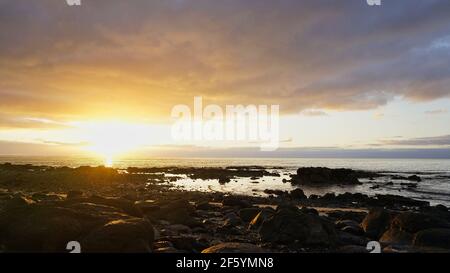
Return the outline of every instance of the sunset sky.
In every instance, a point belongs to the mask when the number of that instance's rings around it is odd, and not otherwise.
[[[450,148],[450,0],[409,0],[383,1],[380,7],[369,7],[365,0],[334,1],[330,0],[248,0],[244,1],[178,0],[131,0],[83,0],[80,7],[69,7],[64,0],[0,0],[0,155],[70,155],[88,152],[103,154],[137,151],[152,156],[156,149],[195,150],[211,149],[210,156],[217,149],[229,149],[240,155],[236,147],[251,148],[255,143],[175,142],[170,135],[172,107],[178,104],[192,105],[194,96],[202,96],[206,104],[280,104],[280,150],[325,149],[351,150],[420,149],[446,151]]]

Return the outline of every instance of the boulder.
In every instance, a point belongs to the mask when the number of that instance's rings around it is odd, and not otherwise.
[[[356,185],[360,183],[357,177],[357,172],[350,169],[334,169],[319,167],[306,167],[297,169],[297,174],[292,176],[291,183],[295,185],[306,185],[315,186],[339,184],[340,185]]]
[[[132,219],[112,221],[95,230],[83,239],[81,243],[83,252],[108,253],[141,253],[150,252],[154,237],[154,230],[152,225],[148,220],[137,218]]]
[[[293,199],[302,200],[307,199],[307,197],[302,189],[297,188],[297,189],[292,190],[290,193],[291,198]]]
[[[301,245],[311,246],[316,245],[327,246],[334,245],[336,241],[336,234],[334,229],[331,224],[317,216],[303,213],[296,207],[282,207],[281,209],[277,209],[276,213],[263,222],[259,231],[259,235],[263,241],[275,243],[298,243]]]
[[[390,228],[383,234],[379,240],[380,243],[390,245],[397,245],[395,246],[404,245],[411,245],[413,240],[413,234],[410,233],[396,228]]]
[[[260,208],[246,208],[239,210],[239,215],[241,219],[245,222],[249,222],[255,218],[256,216],[261,210]]]
[[[263,249],[255,245],[247,243],[239,243],[232,242],[228,243],[223,243],[216,245],[213,246],[203,250],[202,253],[263,253],[267,252]]]
[[[246,199],[245,201],[245,197],[235,196],[225,196],[222,201],[222,205],[225,206],[238,207],[242,208],[251,207],[252,205]]]
[[[363,220],[361,225],[368,237],[372,239],[377,239],[389,228],[391,219],[392,217],[392,213],[384,209],[378,208],[370,210],[366,217]]]
[[[428,247],[437,248],[450,249],[450,229],[436,228],[432,228],[434,229],[429,229],[423,230],[415,234],[413,241],[414,246],[419,247]]]
[[[422,213],[408,212],[404,212],[397,215],[392,221],[391,227],[408,232],[413,233],[426,229],[435,228],[450,228],[450,224],[446,221],[442,219],[429,214]]]

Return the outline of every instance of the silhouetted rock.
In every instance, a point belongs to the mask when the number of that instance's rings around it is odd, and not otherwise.
[[[154,236],[154,232],[152,224],[147,220],[136,218],[137,219],[119,220],[112,221],[92,232],[86,237],[81,242],[83,252],[95,252],[118,253],[122,253],[126,252],[133,253],[142,253],[151,251],[151,245],[153,244]]]
[[[303,213],[296,207],[289,207],[285,206],[276,210],[275,214],[264,221],[259,231],[260,236],[263,241],[278,243],[289,243],[296,242],[301,245],[322,245],[329,246],[335,244],[336,240],[336,235],[333,227],[324,221],[319,217]]]
[[[300,168],[297,170],[297,174],[291,177],[291,183],[294,185],[302,185],[317,186],[338,184],[341,185],[355,185],[360,184],[357,175],[359,173],[350,169],[333,169],[321,167],[306,167],[304,168]]]
[[[430,247],[439,248],[450,249],[450,229],[447,229],[438,228],[434,229],[429,229],[423,230],[419,232],[414,236],[414,240],[413,242],[414,246],[419,247]]]
[[[296,188],[298,189],[295,189],[290,192],[290,196],[294,199],[301,200],[307,199],[307,197],[302,189]]]
[[[377,208],[370,210],[368,214],[364,219],[361,225],[364,230],[369,238],[376,239],[380,238],[381,235],[389,228],[392,217],[392,213],[384,209]]]

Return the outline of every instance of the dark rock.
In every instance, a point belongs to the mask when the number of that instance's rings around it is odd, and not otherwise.
[[[253,218],[249,224],[248,228],[251,229],[255,229],[259,228],[264,221],[275,213],[275,210],[267,208],[263,208],[265,209],[260,210],[260,212]]]
[[[196,209],[199,210],[207,210],[205,211],[211,210],[215,208],[216,207],[212,205],[208,202],[202,202],[197,204],[196,205]]]
[[[407,212],[403,212],[396,216],[392,221],[391,227],[395,228],[412,233],[416,233],[417,232],[425,229],[436,228],[450,228],[450,224],[446,221],[440,218],[435,217],[431,215],[422,213]]]
[[[359,227],[360,226],[358,222],[351,220],[340,220],[335,222],[335,226],[337,229],[341,229],[346,227],[349,226]]]
[[[252,221],[261,210],[260,208],[245,208],[240,210],[239,211],[239,215],[240,217],[244,222],[248,222]]]
[[[369,211],[368,215],[364,219],[361,225],[364,230],[369,238],[376,239],[380,238],[381,235],[389,228],[392,215],[389,211],[382,209],[377,208]]]
[[[413,242],[414,246],[419,247],[430,247],[437,248],[450,249],[450,229],[434,228],[436,229],[429,229],[423,230],[417,233],[414,238]]]
[[[173,244],[169,241],[160,241],[153,243],[153,247],[154,249],[165,248],[173,247]]]
[[[338,231],[337,234],[337,241],[339,245],[353,245],[366,246],[369,240],[366,238],[362,236],[359,236],[351,234],[346,232],[340,231]]]
[[[395,245],[411,245],[413,240],[413,234],[410,233],[396,228],[391,228],[385,232],[381,237],[379,241],[384,244]]]
[[[176,199],[178,200],[170,201],[163,203],[159,204],[160,209],[151,212],[147,212],[146,216],[147,215],[152,219],[165,220],[173,224],[181,224],[186,225],[190,227],[197,226],[198,222],[192,216],[195,209],[187,200],[181,199]]]
[[[84,197],[84,193],[81,191],[75,190],[71,190],[73,191],[68,191],[67,193],[67,197],[65,198],[69,199],[80,198]]]
[[[410,198],[397,195],[392,195],[388,194],[386,195],[376,195],[376,198],[372,199],[370,204],[375,206],[386,207],[397,207],[401,206],[412,207],[420,207],[429,206],[429,202],[417,200]]]
[[[302,189],[297,188],[297,189],[292,190],[290,193],[291,198],[299,200],[303,200],[308,198],[307,197]]]
[[[260,236],[263,241],[278,243],[291,243],[296,242],[302,245],[317,245],[328,246],[333,245],[336,241],[336,234],[333,227],[328,223],[324,221],[319,217],[303,213],[296,207],[282,207],[281,209],[277,209],[276,213],[264,221],[259,231]]]
[[[360,236],[364,236],[365,234],[364,230],[359,226],[347,226],[340,229],[343,231],[349,233],[353,235]]]
[[[144,214],[147,214],[158,211],[161,209],[160,206],[156,205],[154,201],[148,200],[140,200],[142,201],[137,201],[133,204]]]
[[[186,236],[182,235],[184,236],[172,236],[164,238],[164,240],[169,241],[173,244],[174,248],[178,249],[179,250],[183,250],[189,252],[200,252],[208,246],[208,245],[203,242],[196,237],[192,236]]]
[[[152,224],[147,220],[135,218],[136,219],[120,220],[113,221],[92,232],[85,238],[81,242],[83,252],[96,252],[119,253],[128,252],[135,253],[150,252],[154,237],[154,232]]]
[[[222,201],[223,206],[239,207],[244,208],[253,206],[244,198],[246,197],[234,196],[225,196]]]
[[[300,168],[297,170],[297,174],[292,176],[291,183],[295,185],[305,185],[316,186],[337,184],[342,185],[356,185],[360,183],[357,177],[357,172],[350,169],[332,169],[320,167],[308,167],[304,168]]]
[[[281,196],[285,196],[289,195],[289,193],[285,191],[279,190],[264,189],[266,190],[262,191],[266,194],[270,195]]]
[[[255,245],[247,243],[238,243],[232,242],[234,243],[222,243],[208,248],[203,250],[202,253],[264,253],[267,252],[263,249]]]

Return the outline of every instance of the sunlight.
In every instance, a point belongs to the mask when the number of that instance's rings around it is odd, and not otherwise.
[[[80,133],[86,141],[86,149],[91,152],[95,153],[95,154],[105,159],[105,165],[112,166],[114,157],[121,156],[138,149],[150,143],[151,136],[150,132],[151,132],[150,128],[146,126],[122,122],[93,122],[89,123],[77,124],[81,131]]]

